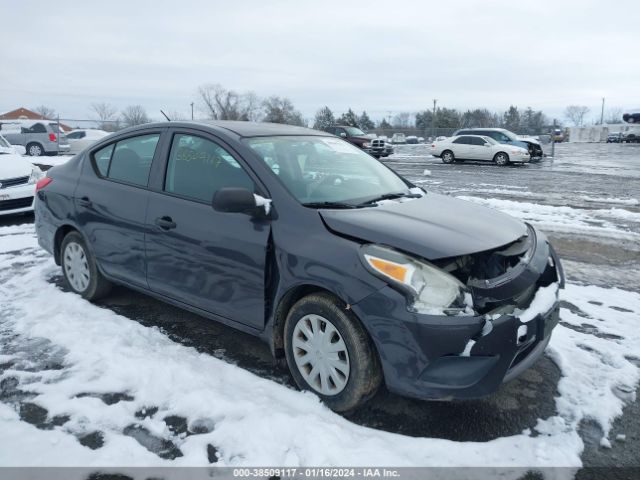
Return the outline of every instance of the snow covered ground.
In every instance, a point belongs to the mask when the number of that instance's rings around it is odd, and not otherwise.
[[[600,442],[604,450],[617,440],[611,426],[625,406],[637,402],[636,393],[640,379],[640,293],[629,288],[612,288],[606,283],[588,284],[589,273],[604,267],[576,258],[566,262],[570,280],[575,271],[582,281],[569,283],[562,294],[561,323],[556,329],[546,353],[560,370],[553,413],[539,417],[532,428],[486,441],[457,441],[432,437],[411,437],[359,425],[326,409],[312,394],[300,392],[232,364],[223,355],[219,359],[176,341],[162,328],[143,325],[106,307],[94,305],[60,288],[60,272],[49,256],[38,248],[32,223],[0,227],[0,466],[164,466],[168,465],[265,466],[352,465],[381,466],[500,466],[506,478],[519,478],[522,467],[564,466],[577,468],[586,463],[583,453],[585,443],[580,430],[585,421],[597,423],[604,434]],[[505,169],[493,168],[479,182],[472,166],[464,174],[476,177],[476,183],[454,180],[433,165],[428,187],[441,190],[502,210],[542,226],[552,235],[581,236],[605,250],[613,243],[633,255],[640,228],[635,191],[574,193],[553,196],[516,180],[524,169],[507,169],[509,178],[502,182],[490,179]],[[423,180],[424,161],[419,161],[412,179]],[[452,429],[467,428],[454,417],[449,419]],[[572,476],[572,468],[554,474]],[[624,262],[610,268],[626,269]],[[638,280],[637,270],[627,275]]]

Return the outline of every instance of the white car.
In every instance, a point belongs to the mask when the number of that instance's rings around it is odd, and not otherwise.
[[[66,137],[70,146],[68,153],[75,154],[79,153],[99,140],[110,134],[110,133],[102,130],[94,129],[76,129],[66,134]]]
[[[45,176],[43,172],[26,158],[13,152],[9,153],[0,152],[0,216],[25,212],[33,211],[33,205],[36,188],[36,183]]]
[[[440,157],[445,164],[453,163],[456,160],[469,160],[492,161],[498,165],[502,166],[512,163],[528,163],[530,159],[529,151],[523,147],[499,143],[490,137],[477,135],[461,135],[448,138],[442,141],[432,143],[430,149],[433,156]]]
[[[18,146],[10,144],[1,134],[0,137],[0,154],[11,154],[26,155],[26,149],[22,146]]]

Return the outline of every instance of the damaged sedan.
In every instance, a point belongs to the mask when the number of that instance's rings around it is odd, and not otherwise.
[[[265,339],[276,358],[284,359],[298,387],[314,392],[333,410],[343,412],[357,408],[374,395],[381,385],[398,394],[426,400],[483,397],[531,366],[541,356],[558,321],[558,293],[565,283],[560,260],[543,233],[531,226],[494,210],[420,189],[350,143],[320,131],[277,124],[217,121],[213,122],[166,122],[129,128],[105,138],[61,166],[52,167],[38,184],[35,205],[38,242],[60,265],[69,290],[91,301],[107,295],[113,284],[123,285]]]

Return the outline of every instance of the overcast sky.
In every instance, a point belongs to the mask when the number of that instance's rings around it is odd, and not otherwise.
[[[276,95],[288,96],[305,116],[311,119],[318,108],[326,104],[338,114],[351,107],[358,112],[366,109],[373,118],[429,108],[436,97],[440,106],[466,108],[485,107],[503,112],[510,104],[544,110],[550,116],[560,117],[568,104],[589,105],[589,120],[599,116],[601,97],[607,97],[605,110],[616,107],[629,109],[640,106],[640,11],[637,0],[595,1],[397,1],[189,1],[23,1],[4,4],[0,34],[0,111],[43,104],[56,109],[63,118],[89,118],[91,102],[108,101],[120,108],[130,104],[142,104],[152,118],[159,118],[159,108],[188,114],[199,84],[216,83],[241,92],[251,90],[261,96]]]

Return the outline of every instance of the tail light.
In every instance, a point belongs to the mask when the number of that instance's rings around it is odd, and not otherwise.
[[[48,177],[45,177],[41,179],[36,183],[36,192],[40,191],[42,189],[48,185],[53,181],[52,178]]]
[[[435,144],[431,144],[431,147],[434,148],[435,148]]]
[[[49,140],[52,142],[58,141],[57,140],[56,134],[52,133],[49,133]]]

